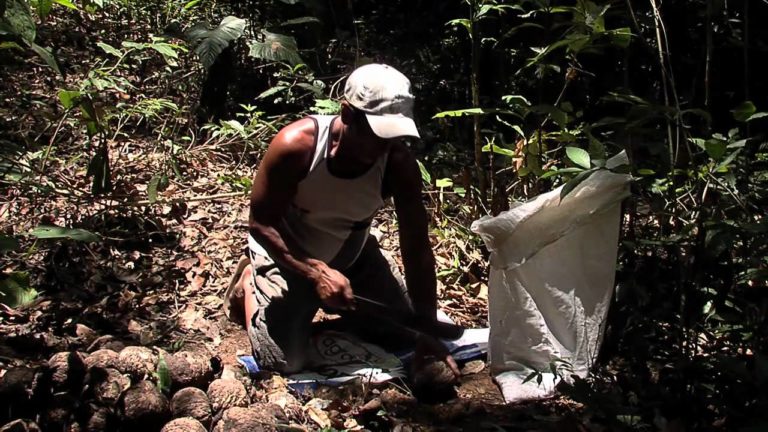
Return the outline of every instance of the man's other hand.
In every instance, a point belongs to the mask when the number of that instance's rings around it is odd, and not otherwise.
[[[354,297],[350,282],[343,274],[329,267],[325,263],[319,262],[313,265],[315,271],[311,278],[315,286],[316,291],[323,304],[331,308],[341,310],[354,310]]]
[[[427,335],[421,335],[418,340],[414,360],[417,365],[428,362],[430,358],[436,359],[442,361],[446,364],[453,375],[454,379],[458,380],[461,375],[457,364],[445,345],[435,338]]]

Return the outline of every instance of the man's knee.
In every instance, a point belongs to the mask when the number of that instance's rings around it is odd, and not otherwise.
[[[265,312],[263,310],[253,316],[248,331],[254,357],[261,369],[282,373],[294,373],[300,371],[306,366],[309,344],[309,333],[304,331],[299,321],[283,320],[268,326]],[[294,315],[294,319],[299,318]]]
[[[307,364],[306,351],[290,350],[283,351],[276,345],[267,344],[253,345],[253,355],[261,369],[286,374],[297,373],[304,369]]]

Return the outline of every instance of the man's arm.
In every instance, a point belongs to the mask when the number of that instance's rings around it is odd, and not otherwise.
[[[429,322],[436,320],[437,300],[437,292],[435,269],[435,261],[428,235],[428,215],[422,201],[420,172],[416,161],[404,143],[398,142],[393,144],[388,161],[385,189],[392,194],[398,219],[401,253],[405,270],[406,284],[417,318]]]
[[[266,249],[272,259],[282,266],[311,281],[314,285],[322,301],[328,305],[343,309],[349,307],[353,299],[349,281],[340,273],[330,268],[322,261],[308,257],[298,245],[291,244],[287,237],[281,234],[280,224],[286,214],[297,191],[299,182],[306,176],[314,153],[314,122],[308,119],[292,123],[281,130],[272,141],[254,178],[250,199],[249,232],[260,245]]]
[[[389,157],[385,180],[385,191],[392,193],[398,220],[401,251],[405,272],[406,285],[416,314],[415,319],[439,331],[430,333],[440,333],[449,338],[458,338],[462,330],[456,326],[442,324],[437,321],[437,289],[434,257],[428,234],[428,216],[422,200],[421,187],[421,177],[417,162],[403,142],[393,144]],[[438,339],[425,335],[420,335],[416,351],[416,364],[428,356],[434,356],[445,361],[455,378],[461,377],[458,366],[446,348]]]

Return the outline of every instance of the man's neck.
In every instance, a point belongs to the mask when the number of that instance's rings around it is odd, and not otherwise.
[[[377,159],[369,160],[365,160],[355,153],[356,145],[358,143],[351,141],[349,136],[345,135],[345,127],[338,116],[333,122],[331,126],[331,134],[330,147],[327,159],[329,172],[338,177],[352,179],[359,177],[366,173],[375,163]]]

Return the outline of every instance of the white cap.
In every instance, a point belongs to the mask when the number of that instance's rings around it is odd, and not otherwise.
[[[347,101],[356,108],[364,112],[371,128],[376,135],[382,138],[392,138],[404,136],[420,137],[413,119],[413,111],[414,97],[410,91],[410,82],[408,78],[391,66],[380,64],[368,64],[355,69],[348,78],[345,86],[344,95]]]

